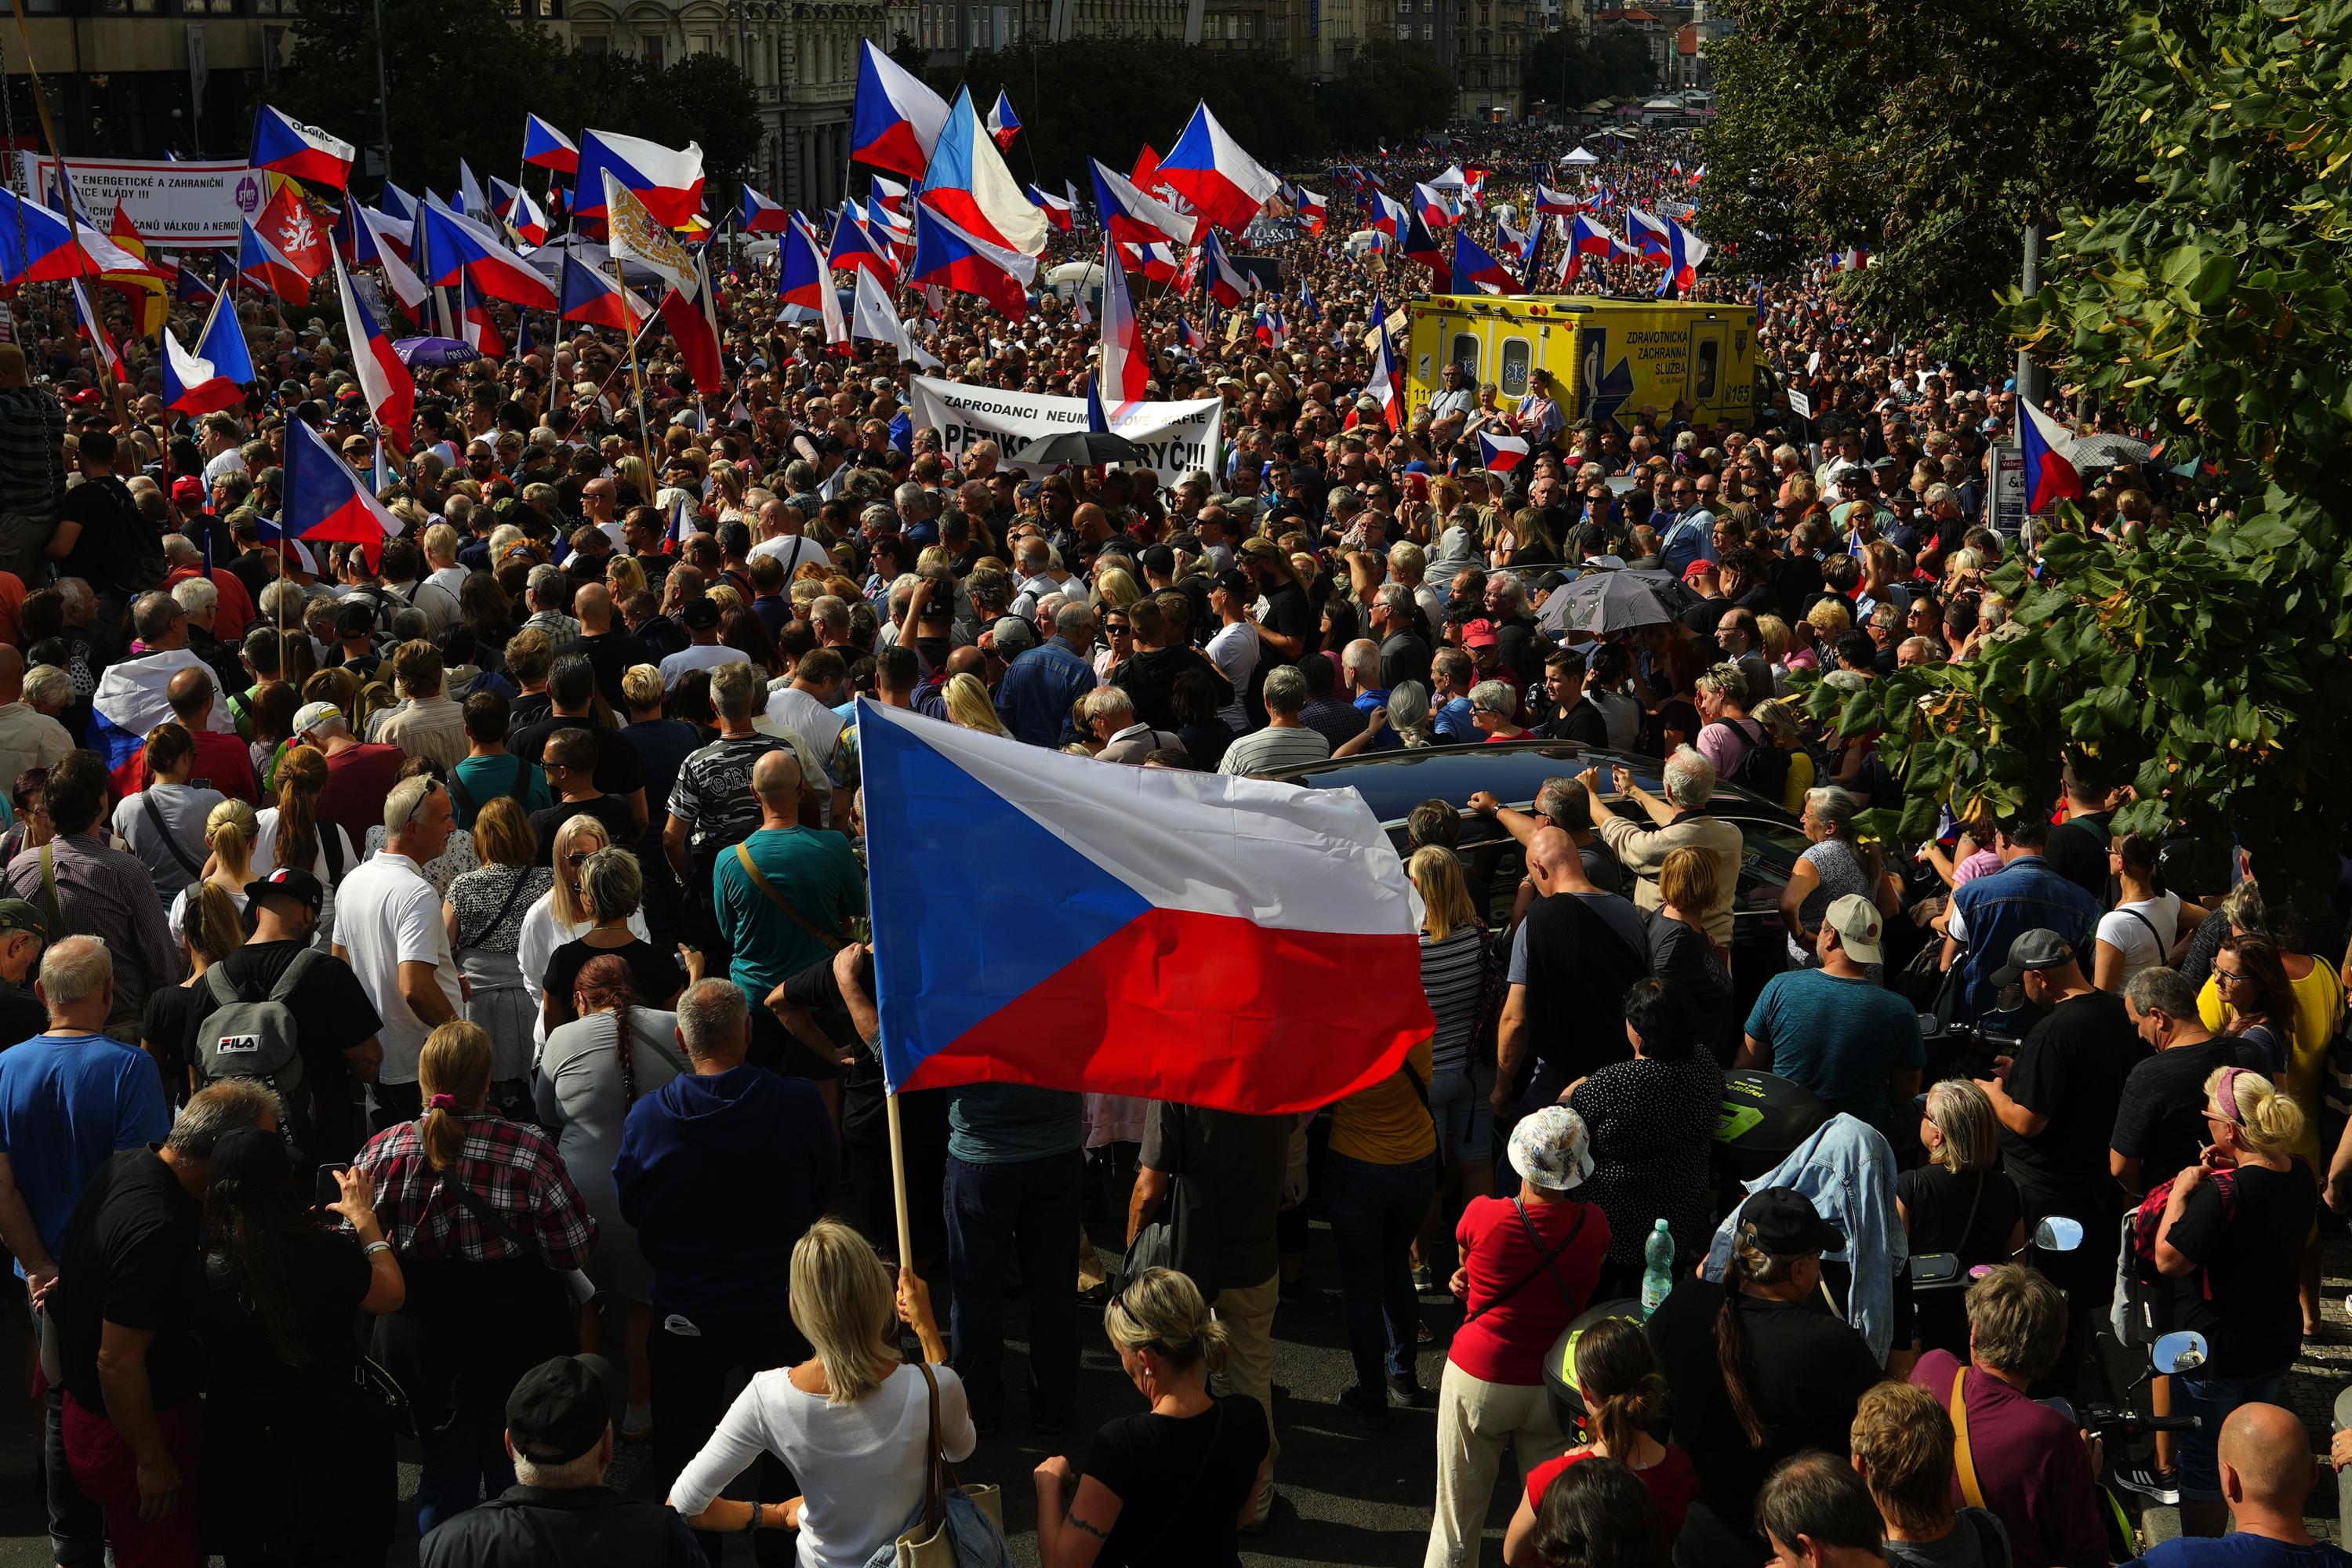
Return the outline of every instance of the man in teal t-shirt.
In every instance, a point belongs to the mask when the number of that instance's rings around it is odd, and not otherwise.
[[[827,960],[846,937],[846,921],[865,910],[865,878],[845,837],[835,831],[803,827],[798,823],[803,774],[793,752],[782,748],[760,756],[751,773],[751,790],[760,805],[762,825],[741,841],[760,876],[755,880],[732,847],[718,857],[713,872],[714,910],[730,950],[730,974],[750,1000],[754,1032],[751,1060],[824,1082],[837,1076],[837,1065],[822,1059],[789,1036],[767,1006],[768,995],[790,977]]]
[[[1832,901],[1823,918],[1818,941],[1822,967],[1785,972],[1767,983],[1748,1019],[1738,1068],[1772,1072],[1807,1088],[1832,1107],[1884,1130],[1898,1121],[1918,1089],[1925,1057],[1917,1016],[1908,1001],[1872,981],[1867,966],[1882,962],[1883,916],[1867,898],[1850,893]]]

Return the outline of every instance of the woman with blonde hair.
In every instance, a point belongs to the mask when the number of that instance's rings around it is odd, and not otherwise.
[[[320,817],[317,804],[330,776],[322,752],[310,746],[294,746],[283,754],[277,768],[277,804],[256,814],[250,871],[252,880],[264,879],[281,864],[310,871],[319,879],[324,896],[313,946],[329,947],[334,928],[336,887],[360,857],[342,826]]]
[[[925,1507],[934,1399],[941,1455],[950,1464],[968,1458],[978,1443],[963,1385],[952,1369],[921,1278],[909,1269],[892,1273],[857,1231],[836,1220],[820,1219],[797,1241],[792,1257],[789,1310],[814,1353],[793,1366],[754,1373],[709,1441],[676,1479],[668,1501],[698,1531],[737,1532],[751,1528],[796,1531],[799,1568],[859,1568],[915,1523]],[[803,1490],[783,1502],[736,1502],[719,1494],[757,1458],[762,1464],[764,1489],[780,1489],[786,1469]],[[916,1334],[922,1361],[908,1363],[897,1346],[901,1321]]]
[[[188,963],[190,976],[177,985],[161,986],[149,994],[142,1015],[139,1044],[162,1071],[166,1094],[174,1106],[182,1104],[201,1086],[194,1063],[185,1059],[186,1045],[194,1026],[213,1006],[205,976],[210,968],[243,943],[246,933],[240,918],[243,898],[235,899],[218,883],[208,880],[192,884],[175,903],[168,923]]]
[[[596,923],[583,892],[583,868],[593,855],[611,846],[607,829],[596,817],[582,813],[566,819],[556,830],[551,843],[551,885],[525,910],[518,935],[517,964],[532,1006],[535,1043],[545,1044],[545,976],[555,952]],[[629,917],[628,930],[640,939],[651,939],[641,911]]]
[[[2222,1066],[2205,1079],[2205,1125],[2212,1141],[2202,1159],[2174,1176],[2167,1192],[2152,1252],[2157,1271],[2174,1285],[2172,1327],[2199,1331],[2208,1339],[2209,1356],[2196,1371],[2173,1376],[2173,1413],[2201,1417],[2197,1428],[2180,1435],[2179,1484],[2183,1534],[2218,1537],[2228,1527],[2215,1449],[2222,1426],[2234,1409],[2250,1403],[2276,1403],[2282,1383],[2301,1350],[2304,1332],[2299,1296],[2305,1240],[2315,1222],[2318,1194],[2294,1150],[2305,1142],[2305,1112],[2263,1073]]]
[[[965,672],[951,676],[945,685],[944,701],[950,719],[957,725],[1004,737],[1009,733],[997,715],[992,700],[985,685],[977,676]]]
[[[1439,1253],[1448,1179],[1457,1185],[1463,1201],[1489,1194],[1492,1185],[1490,1100],[1496,1070],[1490,1018],[1486,1016],[1492,959],[1490,937],[1477,915],[1459,859],[1450,848],[1432,844],[1415,850],[1406,864],[1407,874],[1424,905],[1420,941],[1422,983],[1437,1026],[1433,1037],[1428,1100],[1438,1144],[1440,1184],[1418,1237],[1416,1254],[1423,1269]]]
[[[1270,1435],[1264,1408],[1249,1394],[1211,1394],[1207,1376],[1225,1363],[1227,1337],[1189,1278],[1172,1269],[1150,1267],[1126,1282],[1106,1307],[1103,1324],[1123,1370],[1149,1404],[1147,1412],[1107,1421],[1097,1430],[1082,1473],[1059,1455],[1043,1461],[1034,1471],[1041,1568],[1087,1568],[1143,1563],[1230,1564],[1238,1562],[1238,1531],[1256,1508],[1260,1482],[1271,1458]]]
[[[493,1099],[510,1114],[520,1113],[528,1097],[534,1040],[534,1009],[516,957],[523,918],[530,904],[553,885],[552,868],[534,865],[538,843],[521,805],[504,794],[488,802],[474,819],[472,829],[479,867],[453,879],[442,910],[452,952],[467,989],[463,1016],[485,1029],[493,1044]]]
[[[212,807],[204,823],[204,841],[209,852],[203,868],[203,880],[182,889],[175,897],[167,918],[173,931],[179,931],[193,893],[207,884],[220,888],[228,898],[234,913],[241,921],[247,909],[247,886],[256,879],[251,869],[257,830],[256,813],[248,802],[226,798]]]
[[[643,566],[633,557],[616,552],[607,563],[605,580],[615,607],[623,606],[637,594],[648,591],[648,584]]]
[[[597,1227],[554,1145],[535,1127],[506,1119],[488,1105],[493,1054],[488,1036],[476,1024],[454,1020],[435,1027],[420,1047],[417,1068],[424,1114],[381,1131],[361,1152],[352,1168],[373,1177],[383,1234],[399,1257],[408,1292],[399,1313],[377,1321],[375,1352],[417,1413],[423,1472],[417,1489],[419,1533],[514,1484],[504,1442],[506,1396],[522,1373],[576,1346],[576,1316],[565,1282],[592,1255]]]
[[[694,948],[666,951],[636,932],[642,923],[643,878],[635,854],[625,848],[609,846],[592,854],[581,866],[580,892],[591,922],[588,930],[557,948],[548,960],[543,977],[543,1034],[573,1020],[573,985],[581,970],[594,957],[607,953],[623,959],[634,973],[638,994],[656,1006],[669,1007],[688,985],[701,978],[701,954]]]
[[[1958,1256],[1963,1270],[1979,1264],[1999,1264],[2016,1253],[2024,1242],[2021,1198],[2001,1166],[1998,1122],[1990,1099],[1974,1082],[1958,1078],[1937,1082],[1928,1091],[1918,1133],[1929,1163],[1896,1178],[1896,1210],[1908,1236],[1910,1254],[1950,1253]],[[1969,1328],[1960,1291],[1920,1293],[1915,1305],[1914,1348],[1919,1351],[1940,1349],[1966,1357]]]
[[[1780,805],[1793,816],[1802,813],[1806,798],[1817,782],[1817,768],[1810,751],[1806,748],[1797,709],[1790,700],[1775,697],[1758,705],[1749,715],[1765,729],[1768,743],[1786,755],[1789,763]],[[1786,625],[1780,625],[1780,633],[1784,648],[1788,634]]]

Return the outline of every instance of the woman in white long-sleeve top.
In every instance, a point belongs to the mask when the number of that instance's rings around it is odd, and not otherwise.
[[[834,1220],[818,1220],[793,1248],[789,1303],[793,1321],[816,1352],[808,1362],[755,1374],[672,1487],[670,1503],[697,1531],[742,1531],[759,1509],[758,1531],[780,1532],[757,1543],[759,1563],[782,1562],[782,1531],[796,1530],[798,1568],[859,1568],[892,1541],[924,1500],[931,1426],[929,1378],[937,1384],[940,1444],[950,1464],[969,1458],[978,1441],[962,1385],[951,1369],[920,1277],[901,1269],[895,1304],[889,1271],[858,1232]],[[780,1504],[755,1504],[724,1499],[719,1494],[761,1454],[774,1455],[789,1468],[802,1494]],[[927,1368],[903,1363],[896,1342],[899,1318],[915,1331]]]

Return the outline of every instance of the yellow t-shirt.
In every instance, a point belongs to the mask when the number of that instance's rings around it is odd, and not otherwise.
[[[1334,1107],[1328,1150],[1370,1164],[1408,1164],[1435,1153],[1436,1142],[1431,1112],[1405,1070],[1402,1070],[1340,1100]],[[1406,1060],[1425,1091],[1432,1074],[1433,1041],[1426,1037],[1411,1048]]]
[[[2297,1007],[2289,1024],[2290,1047],[2286,1090],[2305,1113],[2305,1132],[2294,1147],[2294,1152],[2314,1156],[2319,1149],[2319,1128],[2327,1057],[2344,1011],[2345,998],[2340,976],[2325,962],[2315,958],[2310,972],[2300,980],[2289,979]],[[2218,981],[2210,975],[2199,996],[2200,1017],[2207,1028],[2219,1032],[2224,1028],[2227,1012],[2219,995]]]

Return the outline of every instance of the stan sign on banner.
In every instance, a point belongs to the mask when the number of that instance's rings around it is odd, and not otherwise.
[[[103,233],[118,202],[143,238],[167,248],[234,248],[238,243],[240,220],[257,215],[270,197],[268,180],[243,163],[131,161],[73,158],[67,162],[75,190],[86,214]],[[11,160],[14,189],[35,199],[56,185],[56,160],[41,155]]]
[[[1043,471],[1041,466],[1023,464],[1021,451],[1038,439],[1087,426],[1085,398],[1026,394],[919,376],[912,381],[911,413],[914,426],[940,431],[944,456],[952,462],[979,441],[998,442],[1006,466]],[[1171,486],[1196,468],[1215,472],[1222,429],[1222,399],[1139,403],[1117,426],[1117,433],[1141,447],[1161,483]]]

